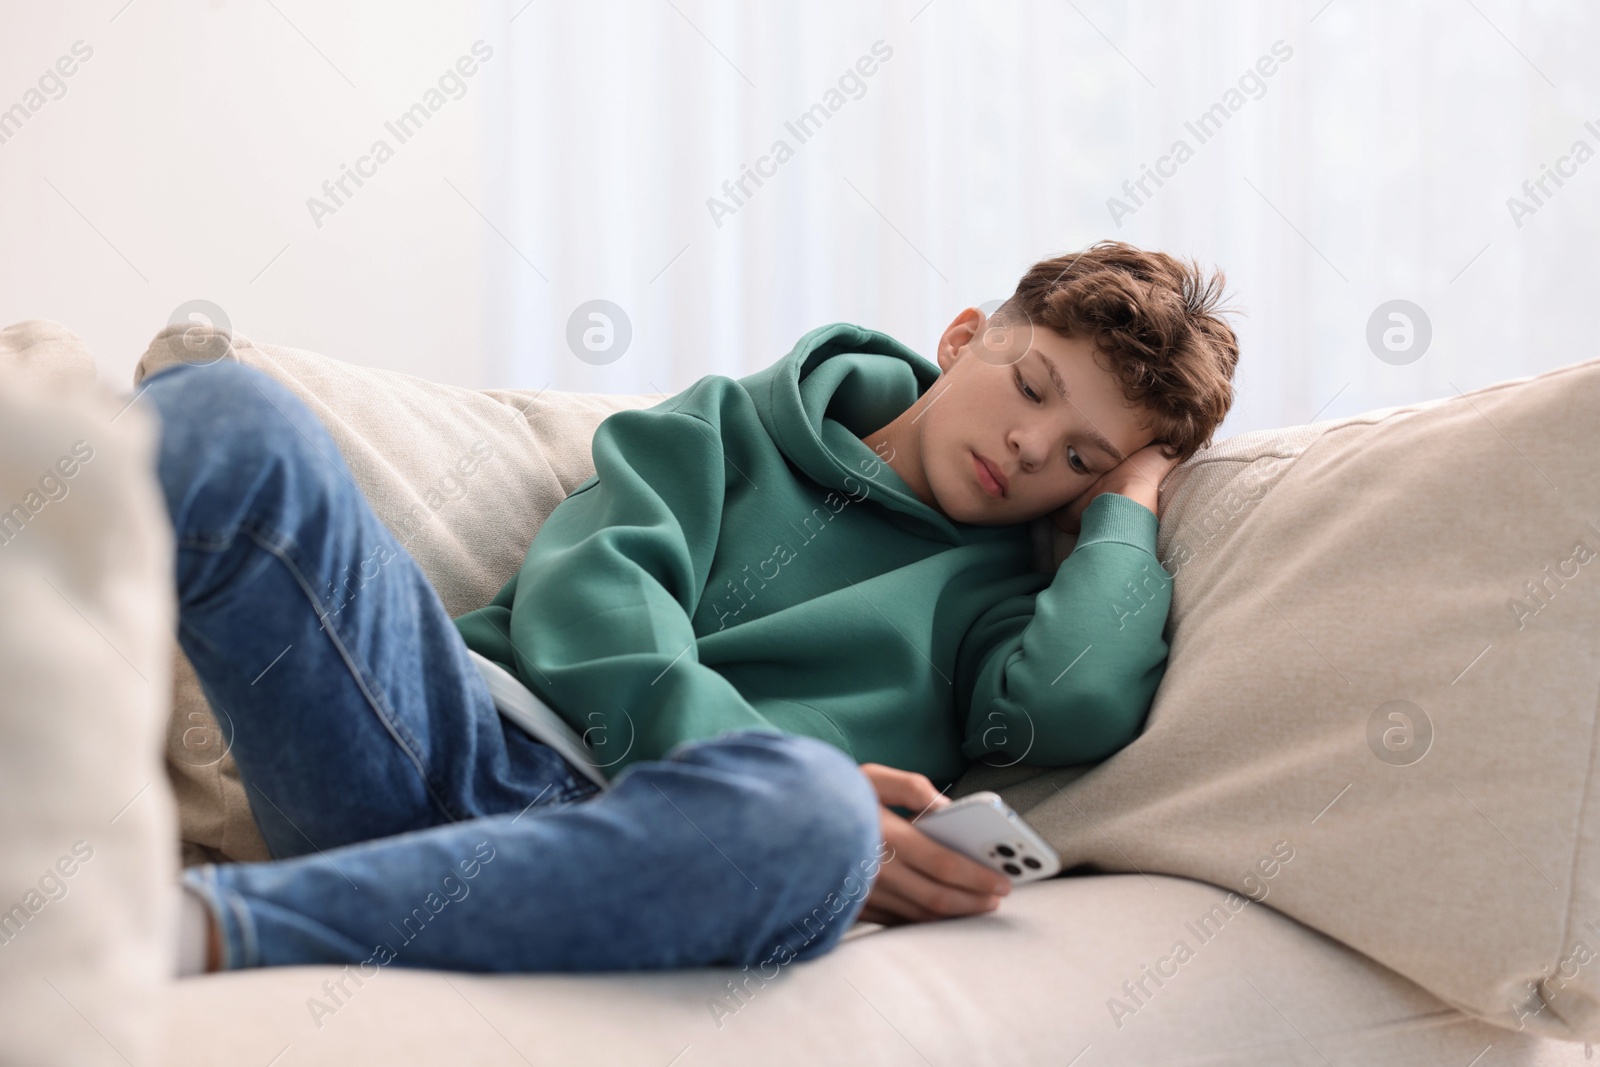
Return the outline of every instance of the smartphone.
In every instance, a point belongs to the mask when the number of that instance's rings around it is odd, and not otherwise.
[[[993,791],[979,791],[917,817],[914,824],[931,838],[1009,877],[1016,884],[1052,877],[1061,871],[1060,859],[1051,846]]]

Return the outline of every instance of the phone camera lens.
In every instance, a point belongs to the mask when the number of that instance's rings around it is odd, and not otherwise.
[[[1022,858],[1024,865],[1031,869],[1041,869],[1042,865],[1039,860],[1038,860],[1030,856]]]
[[[999,854],[1008,858],[1014,857],[1016,853],[1010,846],[1003,844],[997,846],[997,850]]]
[[[1023,872],[1015,863],[1008,862],[1003,865],[1003,869],[1009,874],[1013,876],[1020,876]]]

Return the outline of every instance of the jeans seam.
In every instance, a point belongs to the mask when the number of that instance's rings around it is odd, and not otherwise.
[[[252,524],[242,522],[238,529],[285,566],[313,608],[318,610],[323,623],[323,628],[372,711],[415,768],[427,794],[440,811],[453,823],[464,819],[436,790],[420,757],[415,750],[415,742],[402,723],[390,714],[352,657],[345,642],[337,632],[331,613],[325,612],[317,597],[289,550],[296,546],[291,538],[283,538],[283,545]]]

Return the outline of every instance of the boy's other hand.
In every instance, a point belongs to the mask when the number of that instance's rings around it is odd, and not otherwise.
[[[1072,534],[1080,533],[1082,514],[1095,497],[1108,492],[1126,496],[1140,503],[1153,513],[1157,512],[1159,487],[1167,475],[1178,464],[1178,460],[1163,455],[1159,444],[1153,443],[1127,456],[1120,464],[1103,474],[1075,499],[1051,514],[1051,519],[1059,529]]]
[[[886,805],[897,805],[919,814],[950,803],[925,776],[873,763],[864,763],[859,766],[879,797],[882,835],[889,848],[859,918],[863,921],[894,925],[993,911],[1012,887],[1009,879],[960,853],[933,840]]]

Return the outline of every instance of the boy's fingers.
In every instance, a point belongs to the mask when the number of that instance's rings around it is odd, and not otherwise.
[[[926,909],[895,894],[888,888],[874,895],[870,921],[875,921],[891,926],[932,921],[944,917],[933,914]],[[868,912],[864,907],[862,916],[867,918]]]
[[[998,898],[1011,890],[1010,880],[976,861],[931,839],[911,822],[888,808],[891,804],[921,813],[951,802],[923,775],[875,764],[861,764],[861,769],[880,797],[880,821],[883,840],[892,849],[893,861],[883,864],[868,898],[873,915],[893,915],[910,922],[991,911],[998,905]]]
[[[895,893],[892,887],[882,885],[873,892],[870,905],[874,914],[884,916],[875,920],[890,925],[908,922],[921,922],[930,921],[938,917],[931,914],[924,908]]]
[[[879,903],[880,913],[895,917],[892,921],[907,922],[924,922],[992,911],[998,904],[998,898],[986,898],[986,902],[976,906],[947,909],[931,907],[908,894],[896,892],[894,887],[887,887],[884,892]]]
[[[910,867],[900,869],[897,876],[882,883],[876,902],[881,906],[915,921],[922,921],[980,913],[995,909],[1000,898],[994,894],[969,892],[927,878]]]
[[[888,812],[895,822],[884,824],[885,838],[895,850],[896,862],[903,864],[923,881],[934,882],[971,895],[984,897],[1008,893],[1011,887],[1009,879],[972,859],[932,839],[915,826]],[[907,883],[898,883],[896,888],[904,893]]]
[[[881,917],[892,916],[901,921],[918,922],[990,911],[998,906],[999,898],[1011,890],[1009,880],[969,858],[932,840],[902,817],[884,807],[880,809],[883,838],[893,850],[893,860],[881,866],[862,914],[880,917],[869,921],[886,921]]]
[[[992,909],[1000,898],[994,894],[969,892],[934,881],[905,863],[902,856],[896,862],[883,868],[869,895],[867,904],[910,921],[928,921],[939,918],[978,913]]]
[[[1178,460],[1161,454],[1159,445],[1154,443],[1127,456],[1115,467],[1104,473],[1071,501],[1052,513],[1051,517],[1056,527],[1069,534],[1081,534],[1081,520],[1083,513],[1096,497],[1106,492],[1121,492],[1136,483],[1158,491],[1165,478],[1178,464]]]
[[[905,892],[913,885],[923,889],[938,888],[973,897],[1003,896],[1011,891],[1011,880],[967,857],[923,835],[926,851],[915,846],[905,845],[898,854],[915,877],[895,886]],[[925,892],[917,899],[927,899]]]

